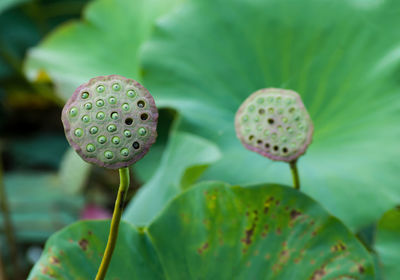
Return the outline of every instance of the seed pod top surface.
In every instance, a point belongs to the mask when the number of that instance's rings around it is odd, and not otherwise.
[[[239,139],[246,148],[274,160],[289,162],[293,161],[305,153],[306,149],[311,142],[313,131],[313,124],[309,115],[299,95],[295,91],[281,89],[270,88],[258,90],[248,97],[240,107],[236,114],[235,121],[236,132]]]
[[[134,80],[115,75],[96,77],[77,88],[64,107],[62,113],[62,120],[67,140],[80,156],[86,161],[106,168],[115,169],[129,166],[143,157],[155,141],[157,134],[156,130],[158,118],[158,112],[153,98],[146,88]]]

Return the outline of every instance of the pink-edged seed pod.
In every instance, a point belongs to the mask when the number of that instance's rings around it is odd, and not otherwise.
[[[116,169],[126,167],[136,162],[144,156],[155,141],[157,136],[158,111],[153,98],[149,91],[136,81],[117,75],[95,77],[77,88],[62,110],[62,120],[66,136],[69,143],[84,160],[110,169]]]
[[[258,90],[249,96],[242,104],[236,113],[235,122],[236,133],[242,144],[248,149],[276,161],[295,162],[300,156],[304,154],[308,146],[311,142],[314,128],[310,117],[298,93],[290,90],[271,88]]]

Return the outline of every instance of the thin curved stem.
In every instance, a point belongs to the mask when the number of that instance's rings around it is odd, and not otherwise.
[[[290,162],[290,167],[292,175],[294,187],[295,189],[300,190],[300,181],[297,166],[297,160],[293,160],[295,161]]]
[[[117,197],[115,203],[113,215],[111,222],[110,231],[106,248],[103,257],[102,261],[95,279],[98,280],[102,280],[105,278],[112,256],[116,243],[118,235],[118,230],[122,213],[126,198],[129,185],[129,168],[127,167],[125,168],[120,168],[119,171],[120,179],[120,183]]]

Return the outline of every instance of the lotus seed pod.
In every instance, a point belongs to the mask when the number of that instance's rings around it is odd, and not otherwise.
[[[155,141],[157,134],[156,129],[158,117],[158,112],[153,98],[146,88],[134,80],[115,75],[95,77],[88,82],[78,87],[64,107],[62,113],[62,120],[67,140],[79,155],[86,161],[106,168],[115,169],[129,166],[143,157]]]
[[[270,88],[259,90],[250,95],[242,104],[236,114],[235,121],[236,134],[244,146],[248,149],[258,153],[273,160],[289,162],[292,162],[305,153],[306,149],[312,140],[313,129],[313,124],[309,115],[299,95],[295,91],[280,89]]]

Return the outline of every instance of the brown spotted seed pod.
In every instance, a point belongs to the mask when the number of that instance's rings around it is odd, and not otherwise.
[[[273,160],[289,162],[293,162],[304,153],[312,140],[313,128],[313,124],[309,115],[299,95],[295,91],[281,89],[270,88],[259,90],[250,95],[242,104],[236,114],[235,121],[236,134],[244,146],[248,149],[258,153]]]
[[[62,120],[67,140],[79,155],[86,161],[111,169],[116,169],[129,166],[143,157],[155,141],[157,134],[156,130],[158,118],[158,112],[153,98],[146,88],[134,80],[116,75],[95,77],[88,82],[78,87],[64,107],[62,113]]]

